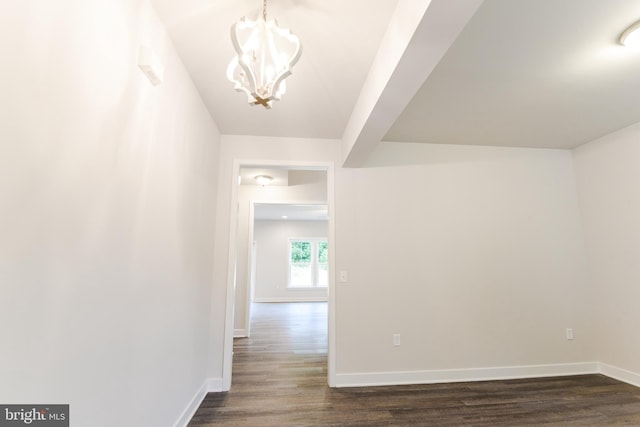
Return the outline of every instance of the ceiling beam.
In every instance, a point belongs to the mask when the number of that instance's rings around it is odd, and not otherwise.
[[[484,0],[400,0],[381,44],[346,127],[342,138],[344,167],[360,167],[376,147],[429,76]]]

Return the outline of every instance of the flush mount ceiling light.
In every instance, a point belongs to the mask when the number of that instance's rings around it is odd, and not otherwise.
[[[636,50],[640,50],[640,21],[634,24],[627,29],[621,34],[619,42],[623,45],[632,49]]]
[[[255,177],[255,179],[258,184],[259,185],[264,187],[266,185],[270,184],[273,180],[274,179],[270,176],[264,175],[259,175]]]
[[[264,0],[262,16],[253,21],[243,17],[231,27],[231,39],[236,55],[231,61],[227,69],[227,78],[233,83],[236,91],[246,93],[249,104],[254,105],[261,105],[268,109],[272,107],[272,101],[281,99],[286,90],[285,78],[291,75],[291,68],[299,60],[301,53],[301,46],[299,38],[288,29],[278,28],[275,18],[267,21],[267,1]]]

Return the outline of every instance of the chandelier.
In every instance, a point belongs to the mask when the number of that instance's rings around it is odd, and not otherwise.
[[[236,54],[227,68],[227,78],[233,83],[236,91],[246,93],[248,101],[251,105],[261,105],[269,110],[273,100],[280,100],[286,89],[285,78],[291,75],[291,68],[299,59],[301,55],[301,46],[299,38],[288,29],[278,28],[275,18],[267,21],[267,0],[263,1],[262,16],[253,21],[243,17],[231,26],[231,39]]]

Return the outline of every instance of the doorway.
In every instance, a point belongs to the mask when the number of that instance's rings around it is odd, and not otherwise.
[[[250,260],[249,293],[248,308],[254,303],[326,302],[328,297],[328,208],[325,201],[314,202],[302,201],[298,203],[275,203],[251,202],[249,241],[254,242]]]
[[[333,208],[334,199],[333,184],[333,164],[328,162],[311,162],[307,163],[287,162],[242,161],[238,160],[234,162],[231,195],[229,261],[227,275],[227,299],[226,303],[223,372],[223,389],[229,390],[231,386],[233,357],[233,336],[250,336],[250,318],[252,289],[250,285],[252,280],[252,254],[254,250],[254,224],[256,206],[277,204],[288,205],[326,206],[327,218],[328,273],[327,304],[327,382],[332,387],[334,383],[335,350],[334,279],[334,238],[335,234]],[[270,182],[265,183],[265,179],[261,178],[259,183],[256,177],[264,177],[271,178]],[[321,183],[317,178],[322,175]]]

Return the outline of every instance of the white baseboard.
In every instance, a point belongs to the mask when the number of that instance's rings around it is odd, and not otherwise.
[[[187,427],[193,416],[199,407],[205,397],[207,393],[207,381],[205,381],[201,387],[197,391],[194,396],[189,403],[178,419],[174,424],[174,427]]]
[[[206,382],[206,391],[209,392],[220,392],[224,391],[223,388],[223,382],[222,378],[208,378]]]
[[[247,329],[234,329],[234,338],[243,338],[248,337],[248,333]]]
[[[396,385],[465,382],[563,376],[599,373],[640,388],[640,374],[600,362],[585,362],[582,363],[518,366],[468,369],[433,370],[425,371],[405,371],[370,373],[336,374],[336,387],[358,387]],[[203,383],[173,426],[176,427],[186,427],[204,399],[208,392],[223,392],[223,378],[209,378]]]
[[[599,364],[595,362],[586,362],[584,363],[541,365],[500,367],[469,369],[434,370],[424,371],[405,371],[370,373],[336,374],[336,387],[356,387],[373,386],[442,383],[499,380],[525,378],[562,376],[599,373]]]
[[[290,297],[263,298],[254,298],[252,302],[259,303],[275,303],[298,302],[327,302],[329,297],[323,296],[319,297],[307,296],[292,296]]]
[[[607,376],[612,378],[635,386],[640,388],[640,374],[632,372],[627,370],[603,363],[599,363],[599,372]]]
[[[222,378],[208,378],[198,390],[178,419],[175,423],[173,427],[187,427],[189,423],[204,399],[209,392],[221,392],[223,388],[223,383]]]

